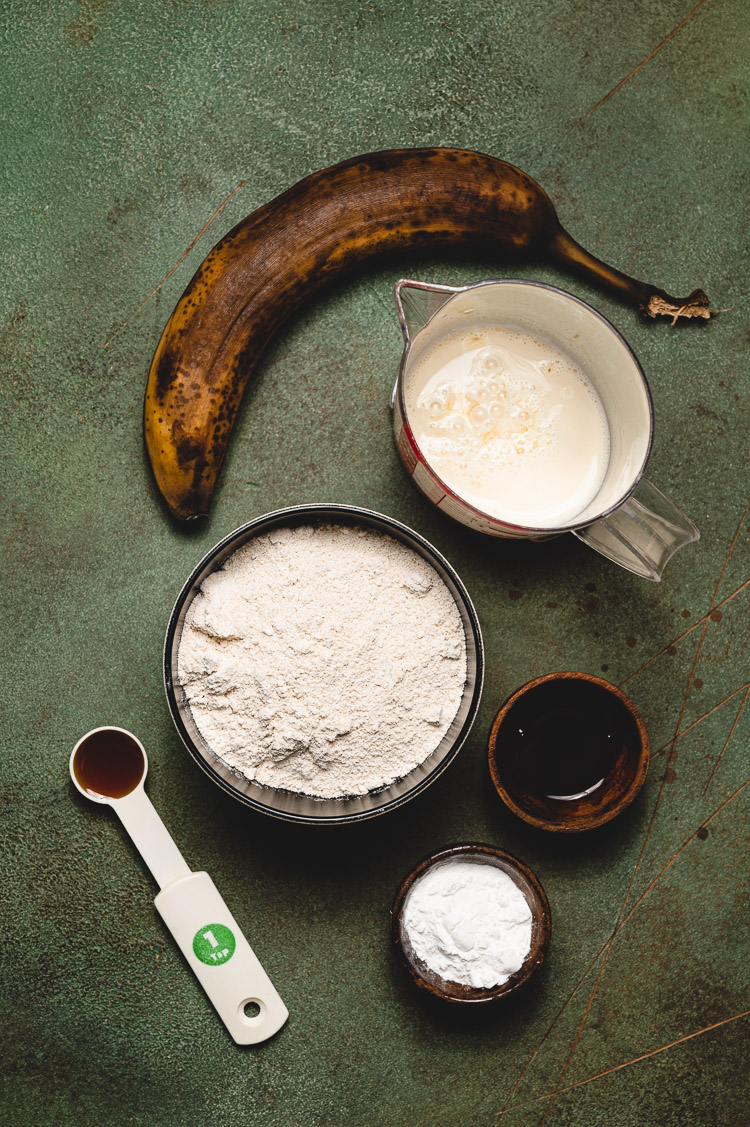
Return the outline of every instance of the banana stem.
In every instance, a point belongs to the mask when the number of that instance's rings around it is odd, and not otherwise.
[[[674,325],[681,318],[710,318],[715,310],[711,309],[709,299],[703,291],[698,288],[685,298],[676,298],[664,291],[646,283],[641,282],[619,271],[593,256],[575,241],[563,228],[559,228],[546,248],[552,256],[563,262],[584,278],[612,289],[630,303],[635,305],[646,315],[652,318],[663,315],[671,318]]]

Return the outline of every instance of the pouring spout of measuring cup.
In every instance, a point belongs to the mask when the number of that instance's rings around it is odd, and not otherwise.
[[[426,283],[408,279],[401,279],[394,284],[394,295],[399,321],[405,341],[407,345],[416,334],[446,302],[462,288],[439,284]]]
[[[70,775],[75,786],[86,798],[113,807],[161,889],[153,902],[236,1044],[257,1044],[273,1036],[289,1018],[287,1009],[208,874],[191,871],[143,788],[148,767],[145,749],[135,736],[121,728],[107,727],[93,730],[76,743],[70,758]]]
[[[642,478],[632,495],[611,513],[588,526],[574,531],[574,535],[609,559],[641,577],[657,582],[661,580],[664,569],[671,558],[681,547],[700,539],[700,532],[691,519],[646,478]]]

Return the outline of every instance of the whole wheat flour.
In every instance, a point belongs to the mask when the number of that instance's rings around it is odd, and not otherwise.
[[[186,616],[178,654],[178,676],[198,728],[213,753],[249,780],[326,799],[365,794],[404,776],[435,751],[459,708],[466,680],[466,649],[463,625],[453,597],[435,570],[413,551],[388,536],[362,527],[323,525],[280,529],[251,540],[205,579]]]

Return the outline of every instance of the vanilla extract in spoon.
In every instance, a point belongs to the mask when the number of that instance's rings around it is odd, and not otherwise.
[[[578,683],[548,682],[520,699],[511,710],[503,736],[504,754],[510,784],[519,790],[554,801],[572,802],[594,794],[610,775],[625,748],[621,705],[611,694],[586,681]]]
[[[120,799],[134,791],[144,776],[145,762],[138,742],[128,733],[116,728],[104,728],[93,732],[80,744],[72,766],[75,779],[88,796],[100,798]]]

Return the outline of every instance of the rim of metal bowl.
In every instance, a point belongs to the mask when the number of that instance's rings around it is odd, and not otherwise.
[[[292,505],[255,518],[226,536],[203,556],[181,589],[169,618],[163,654],[163,676],[168,707],[180,738],[193,759],[218,787],[246,806],[282,820],[306,824],[331,825],[363,821],[399,807],[426,789],[454,760],[468,736],[478,711],[484,681],[484,651],[480,625],[470,596],[453,567],[430,542],[409,527],[387,515],[361,507],[334,503]],[[337,521],[350,524],[361,524],[385,533],[419,553],[440,575],[454,598],[464,626],[467,650],[467,683],[458,713],[437,749],[408,775],[376,792],[340,799],[319,799],[251,782],[220,761],[204,741],[190,716],[189,706],[177,698],[183,691],[176,678],[176,656],[185,615],[206,576],[223,565],[228,557],[250,539],[280,526]],[[425,767],[447,745],[432,768]]]

